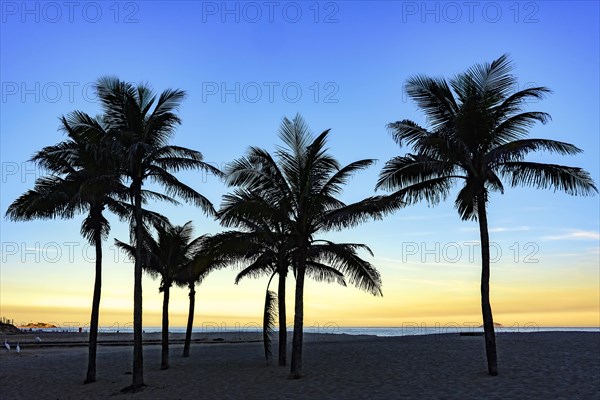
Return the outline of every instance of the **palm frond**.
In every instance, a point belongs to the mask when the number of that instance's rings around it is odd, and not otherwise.
[[[452,176],[457,174],[457,166],[451,162],[437,159],[421,154],[410,154],[400,157],[394,157],[385,164],[380,173],[376,185],[376,189],[394,190],[401,190],[409,186],[433,179],[446,176]]]
[[[361,223],[371,220],[380,220],[388,214],[404,206],[404,203],[400,196],[372,196],[355,203],[338,207],[324,214],[321,226],[328,231],[334,229],[339,230],[355,226]]]
[[[345,184],[352,175],[360,170],[367,168],[375,163],[375,159],[366,159],[362,160],[356,161],[345,166],[331,176],[321,189],[320,194],[330,196],[340,194],[342,189],[341,185]]]
[[[514,76],[509,73],[513,70],[513,64],[508,55],[504,54],[491,63],[477,64],[470,68],[466,73],[458,75],[452,82],[453,89],[456,91],[464,102],[466,96],[472,94],[467,90],[465,93],[465,81],[471,82],[479,93],[483,95],[487,104],[494,105],[506,99],[516,86],[516,80]]]
[[[434,130],[450,121],[455,117],[458,107],[453,94],[447,82],[443,79],[433,78],[422,75],[416,75],[409,78],[404,86],[407,94],[425,113],[430,124]]]
[[[582,150],[571,144],[554,140],[542,139],[524,139],[511,141],[495,148],[488,153],[485,158],[485,162],[493,166],[512,161],[521,161],[525,156],[531,152],[542,151],[564,155],[574,155],[582,152]]]
[[[235,284],[237,284],[244,278],[257,278],[269,273],[273,273],[276,269],[273,258],[272,254],[266,253],[262,253],[249,265],[236,275]]]
[[[119,240],[115,238],[114,241],[115,246],[125,252],[125,254],[132,260],[136,259],[135,258],[135,253],[136,251],[135,246]]]
[[[343,274],[345,279],[351,284],[360,289],[368,292],[374,295],[382,295],[381,288],[381,278],[379,273],[373,265],[358,256],[356,244],[333,243],[326,243],[324,244],[313,244],[310,249],[309,260],[327,265]]]
[[[57,176],[40,177],[36,182],[34,188],[28,191],[15,200],[8,208],[6,212],[6,217],[13,221],[25,221],[37,219],[72,218],[76,213],[84,211],[85,207],[84,202],[78,194],[77,183],[62,178]]]
[[[293,155],[299,155],[303,153],[310,143],[312,136],[309,128],[307,124],[300,114],[298,114],[291,120],[284,118],[279,129],[279,137],[287,147],[291,150]]]
[[[505,162],[498,167],[499,174],[509,179],[512,186],[532,186],[536,188],[560,190],[572,195],[581,195],[586,196],[596,194],[598,190],[593,180],[588,172],[580,168],[551,164],[528,162]]]
[[[477,190],[474,185],[471,181],[466,181],[464,185],[459,192],[455,200],[455,206],[462,220],[476,220],[478,216],[477,201]]]
[[[110,222],[102,215],[102,209],[98,207],[94,207],[82,223],[80,231],[81,235],[93,245],[96,245],[100,244],[96,241],[96,236],[97,234],[101,242],[107,239],[110,231]]]
[[[523,108],[524,103],[529,100],[541,100],[545,98],[547,94],[553,93],[552,91],[545,87],[531,87],[516,92],[509,96],[499,105],[493,108],[494,114],[501,118],[521,112]]]
[[[401,147],[405,145],[412,145],[430,136],[430,133],[413,121],[404,119],[405,120],[393,122],[388,124],[387,127],[394,141]]]
[[[166,170],[155,166],[148,168],[150,178],[154,181],[162,185],[167,193],[167,195],[175,195],[181,197],[186,201],[191,202],[205,212],[209,216],[213,216],[216,212],[211,202],[205,197],[187,185],[181,182],[173,175]]]
[[[331,283],[336,283],[342,286],[347,286],[347,284],[343,273],[334,268],[324,264],[316,261],[308,260],[306,266],[306,275],[312,279],[318,282]]]
[[[545,124],[551,120],[550,115],[544,112],[535,112],[525,112],[511,116],[503,120],[493,131],[493,143],[497,145],[502,145],[512,141],[516,141],[526,137],[530,128],[531,128],[538,122]]]
[[[455,178],[443,177],[428,180],[408,186],[396,193],[406,205],[411,205],[425,200],[429,205],[435,205],[446,199],[454,182]]]
[[[277,296],[275,292],[268,290],[266,292],[263,319],[263,340],[265,353],[265,357],[268,363],[270,362],[272,357],[271,344],[275,326],[277,314]]]

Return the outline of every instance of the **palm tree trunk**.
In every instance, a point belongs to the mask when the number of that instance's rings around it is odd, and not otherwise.
[[[134,273],[134,343],[133,366],[133,379],[132,388],[134,391],[139,389],[144,385],[143,376],[143,355],[142,332],[142,261],[143,229],[141,191],[141,182],[132,185],[134,193],[135,231],[135,239],[136,251]]]
[[[189,293],[189,297],[190,301],[189,306],[188,320],[187,324],[185,342],[183,352],[183,357],[189,357],[191,340],[192,330],[194,317],[195,301],[195,282],[191,282],[189,285],[190,292]]]
[[[94,233],[95,250],[96,254],[95,267],[95,279],[93,297],[93,301],[90,322],[89,349],[88,350],[88,364],[87,375],[84,383],[91,383],[96,381],[96,363],[97,341],[98,331],[99,311],[101,294],[102,278],[102,251],[101,232],[99,228]]]
[[[161,370],[169,369],[169,331],[168,333],[169,325],[169,309],[170,285],[169,281],[163,284],[163,300],[162,323],[162,342],[161,365]]]
[[[278,290],[278,304],[279,326],[279,347],[278,366],[286,366],[287,338],[286,315],[286,305],[285,301],[286,291],[286,273],[280,269],[278,275],[279,273]]]
[[[486,352],[489,375],[494,376],[498,375],[497,366],[497,358],[495,336],[493,319],[489,293],[490,267],[489,237],[486,210],[485,198],[484,194],[477,195],[478,218],[480,229],[482,260],[481,295],[481,299],[483,322],[485,337]]]
[[[291,368],[291,377],[294,379],[299,379],[302,374],[302,358],[303,336],[303,294],[305,274],[305,262],[304,257],[302,257],[297,268],[295,295],[295,303],[294,328],[292,345]]]

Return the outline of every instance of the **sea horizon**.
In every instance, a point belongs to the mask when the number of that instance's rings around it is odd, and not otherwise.
[[[305,327],[304,333],[321,334],[352,335],[368,335],[382,337],[390,337],[424,335],[470,332],[483,332],[483,327],[477,326],[440,325],[436,326],[410,326],[388,327],[366,327],[325,325],[323,326],[313,326]],[[600,332],[600,327],[570,326],[562,326],[546,327],[530,325],[523,326],[495,327],[495,333],[529,333],[558,331],[563,332]],[[254,324],[238,325],[234,327],[214,324],[197,327],[193,327],[192,332],[196,334],[237,333],[241,335],[256,334],[262,337],[262,327]],[[88,327],[65,326],[53,328],[21,328],[24,333],[31,332],[53,332],[76,333],[88,331]],[[133,333],[132,325],[122,326],[113,326],[99,327],[99,333]],[[145,326],[142,330],[147,334],[161,332],[161,326]],[[174,326],[169,328],[169,333],[186,333],[186,326]],[[289,326],[288,331],[291,335],[293,327]],[[273,331],[278,333],[278,328]]]

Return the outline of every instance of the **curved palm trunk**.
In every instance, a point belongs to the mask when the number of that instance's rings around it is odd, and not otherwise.
[[[186,334],[183,352],[183,357],[189,357],[191,341],[192,330],[194,317],[195,301],[195,283],[192,281],[189,285],[190,292],[189,293],[189,309],[187,326],[186,330]]]
[[[142,240],[143,232],[141,190],[141,183],[137,183],[133,185],[134,196],[135,228],[135,240],[136,250],[134,274],[134,342],[133,367],[133,377],[132,388],[134,391],[139,389],[144,385],[143,376],[143,355],[142,332]]]
[[[481,301],[487,360],[489,375],[495,376],[498,374],[497,367],[497,358],[495,337],[494,326],[489,294],[490,266],[489,237],[484,195],[480,194],[477,198],[478,214],[478,218],[480,229],[482,260],[481,295]]]
[[[95,251],[96,255],[95,266],[95,278],[92,308],[90,322],[89,349],[88,350],[88,366],[86,378],[84,383],[91,383],[96,381],[96,363],[97,341],[98,331],[99,311],[101,294],[102,278],[102,253],[101,232],[99,228],[94,233]]]
[[[279,326],[279,347],[278,366],[286,366],[287,339],[286,314],[286,305],[285,301],[286,291],[286,273],[280,269],[279,273],[278,288],[278,304]]]
[[[168,333],[169,325],[169,310],[170,287],[170,283],[163,284],[163,300],[162,323],[162,341],[161,364],[161,370],[169,369],[169,331]]]
[[[303,256],[297,268],[295,295],[294,333],[293,331],[291,366],[291,377],[294,379],[299,379],[302,375],[302,358],[303,336],[303,294],[305,275],[305,261]]]

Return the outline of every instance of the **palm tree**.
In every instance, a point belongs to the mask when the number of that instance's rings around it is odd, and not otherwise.
[[[187,286],[189,290],[189,308],[185,339],[183,351],[183,357],[189,357],[195,309],[195,296],[196,294],[195,285],[200,284],[209,273],[227,264],[227,259],[221,255],[212,251],[208,244],[210,236],[204,235],[196,240],[196,245],[191,255],[191,260],[175,277],[175,284],[181,287]]]
[[[235,279],[235,284],[237,284],[245,277],[258,277],[264,275],[270,275],[266,289],[263,313],[263,338],[265,353],[265,357],[269,363],[271,357],[271,342],[276,319],[278,317],[279,328],[278,335],[278,366],[286,366],[287,362],[287,326],[286,321],[287,317],[286,302],[286,283],[290,260],[286,257],[285,248],[281,247],[276,248],[268,247],[263,249],[257,249],[254,255],[255,260],[238,274]],[[269,290],[271,282],[275,276],[278,276],[278,281],[277,292]],[[275,302],[277,302],[277,308],[275,308]]]
[[[271,337],[274,331],[275,317],[279,315],[278,350],[278,366],[285,366],[287,357],[286,292],[286,280],[289,268],[293,263],[292,250],[289,246],[289,241],[285,242],[285,236],[280,241],[274,242],[272,232],[258,231],[243,232],[237,231],[230,231],[222,234],[221,245],[215,246],[215,250],[223,252],[227,254],[222,245],[226,241],[231,246],[235,246],[239,249],[246,249],[245,253],[238,250],[237,254],[228,254],[229,258],[242,265],[249,264],[235,277],[235,284],[239,283],[244,277],[257,278],[265,275],[269,276],[266,290],[263,314],[263,338],[266,358],[269,362],[271,358]],[[333,267],[315,262],[307,263],[306,274],[318,282],[336,282],[343,286],[347,286],[344,275]],[[279,276],[277,292],[270,291],[270,284],[275,276]],[[277,302],[277,308],[273,305]]]
[[[389,124],[393,139],[401,146],[405,144],[412,146],[416,154],[395,157],[387,162],[381,171],[376,187],[394,192],[389,198],[409,204],[424,200],[434,204],[446,198],[455,181],[464,182],[454,203],[462,220],[478,220],[482,250],[481,301],[488,368],[489,375],[498,375],[494,327],[489,295],[490,263],[488,225],[486,207],[490,191],[504,192],[503,179],[507,179],[510,186],[530,186],[564,191],[571,195],[590,195],[598,190],[588,173],[580,168],[526,161],[525,156],[534,151],[546,151],[570,156],[582,150],[568,143],[544,139],[527,139],[528,130],[537,122],[546,123],[551,119],[547,113],[523,110],[524,102],[533,99],[542,99],[550,90],[544,87],[534,87],[514,92],[517,82],[515,77],[511,75],[512,65],[506,54],[489,64],[478,64],[448,81],[420,75],[409,78],[406,91],[427,116],[431,128],[427,129],[410,120],[397,121]]]
[[[118,163],[103,140],[106,135],[102,118],[92,118],[81,112],[75,112],[61,118],[61,129],[68,135],[68,139],[53,146],[49,146],[36,153],[32,160],[51,173],[36,180],[34,188],[21,196],[10,205],[5,215],[13,221],[38,219],[72,218],[78,213],[86,211],[88,213],[81,226],[81,233],[95,248],[95,279],[91,314],[87,372],[85,383],[96,382],[96,356],[100,300],[102,283],[102,241],[106,239],[110,229],[109,221],[103,216],[103,210],[107,207],[122,218],[127,215],[126,207],[118,200],[126,198],[127,188],[122,184],[118,171]]]
[[[170,289],[177,279],[189,266],[200,242],[204,237],[200,237],[192,240],[193,227],[192,222],[188,222],[181,226],[174,226],[167,222],[162,225],[155,226],[157,234],[156,239],[149,235],[144,242],[142,266],[147,273],[153,277],[161,277],[159,291],[163,293],[162,328],[162,342],[161,365],[162,370],[169,368],[169,311]],[[131,258],[135,258],[136,247],[115,239],[117,246],[127,251]]]
[[[231,262],[236,262],[246,267],[236,276],[235,284],[245,277],[258,277],[264,275],[270,275],[266,291],[263,318],[263,338],[265,350],[265,356],[268,362],[271,357],[270,345],[276,313],[279,317],[279,334],[278,365],[286,366],[287,342],[286,309],[285,303],[286,291],[286,279],[290,263],[290,248],[289,237],[285,235],[283,224],[277,221],[277,210],[265,203],[259,194],[255,194],[235,189],[234,193],[225,195],[221,209],[217,212],[217,217],[224,226],[244,229],[239,231],[227,231],[213,237],[211,246],[215,252],[227,256]],[[278,289],[277,294],[269,290],[270,284],[275,275],[278,275]],[[264,210],[255,215],[245,216],[247,209]],[[274,305],[277,300],[277,313]]]
[[[105,77],[98,80],[96,87],[100,102],[123,165],[122,173],[129,181],[130,196],[134,211],[132,231],[136,250],[134,274],[134,348],[132,386],[124,389],[136,391],[143,386],[142,321],[142,239],[145,231],[142,218],[142,186],[148,180],[159,184],[165,189],[168,195],[177,195],[201,208],[208,215],[214,215],[214,209],[210,201],[195,190],[179,181],[172,173],[181,170],[196,170],[208,171],[220,177],[221,172],[203,161],[201,152],[168,144],[180,122],[176,110],[185,96],[185,91],[169,89],[162,92],[158,98],[146,84],[133,85],[111,77]],[[171,197],[154,193],[158,199],[172,201]]]
[[[293,244],[292,265],[296,280],[295,297],[294,330],[292,346],[291,374],[292,378],[300,378],[302,371],[303,318],[303,298],[304,282],[310,258],[318,255],[320,259],[335,261],[337,270],[343,273],[355,285],[375,295],[380,295],[380,276],[374,267],[354,254],[347,253],[348,247],[328,243],[317,246],[315,235],[333,229],[342,229],[356,224],[368,218],[380,216],[382,212],[375,204],[379,199],[373,198],[347,205],[335,197],[352,174],[371,165],[375,160],[360,160],[343,167],[327,151],[325,147],[329,129],[313,139],[303,119],[298,115],[293,120],[283,119],[279,135],[285,146],[277,149],[276,160],[267,151],[257,148],[251,148],[246,156],[232,163],[227,172],[228,185],[239,187],[262,198],[263,203],[276,210],[280,221]],[[250,204],[243,212],[247,218],[269,212],[256,204]]]
[[[230,227],[235,226],[246,231],[229,231],[214,236],[212,249],[220,254],[226,254],[230,261],[245,266],[235,279],[236,285],[245,277],[256,278],[265,275],[269,276],[265,297],[263,316],[263,337],[266,360],[270,361],[271,355],[270,345],[276,314],[279,314],[279,365],[285,367],[287,348],[286,303],[286,278],[290,267],[293,263],[293,242],[290,234],[286,234],[282,224],[273,221],[278,212],[276,208],[271,206],[257,195],[238,190],[231,194],[225,195],[223,205],[217,214],[223,225]],[[328,258],[319,252],[318,242],[332,244],[325,241],[315,241],[306,264],[306,274],[316,281],[330,283],[335,282],[346,287],[343,273],[335,269],[342,257],[349,255],[358,256],[353,252],[362,245],[334,244],[339,248],[345,247],[341,255]],[[242,214],[246,209],[262,210],[254,216],[258,218],[255,222]],[[278,288],[276,294],[268,288],[276,274],[278,278]],[[355,268],[367,270],[373,266],[358,263]],[[372,254],[369,248],[365,246],[363,248]],[[333,265],[325,265],[331,261]],[[273,305],[277,300],[277,308]]]

